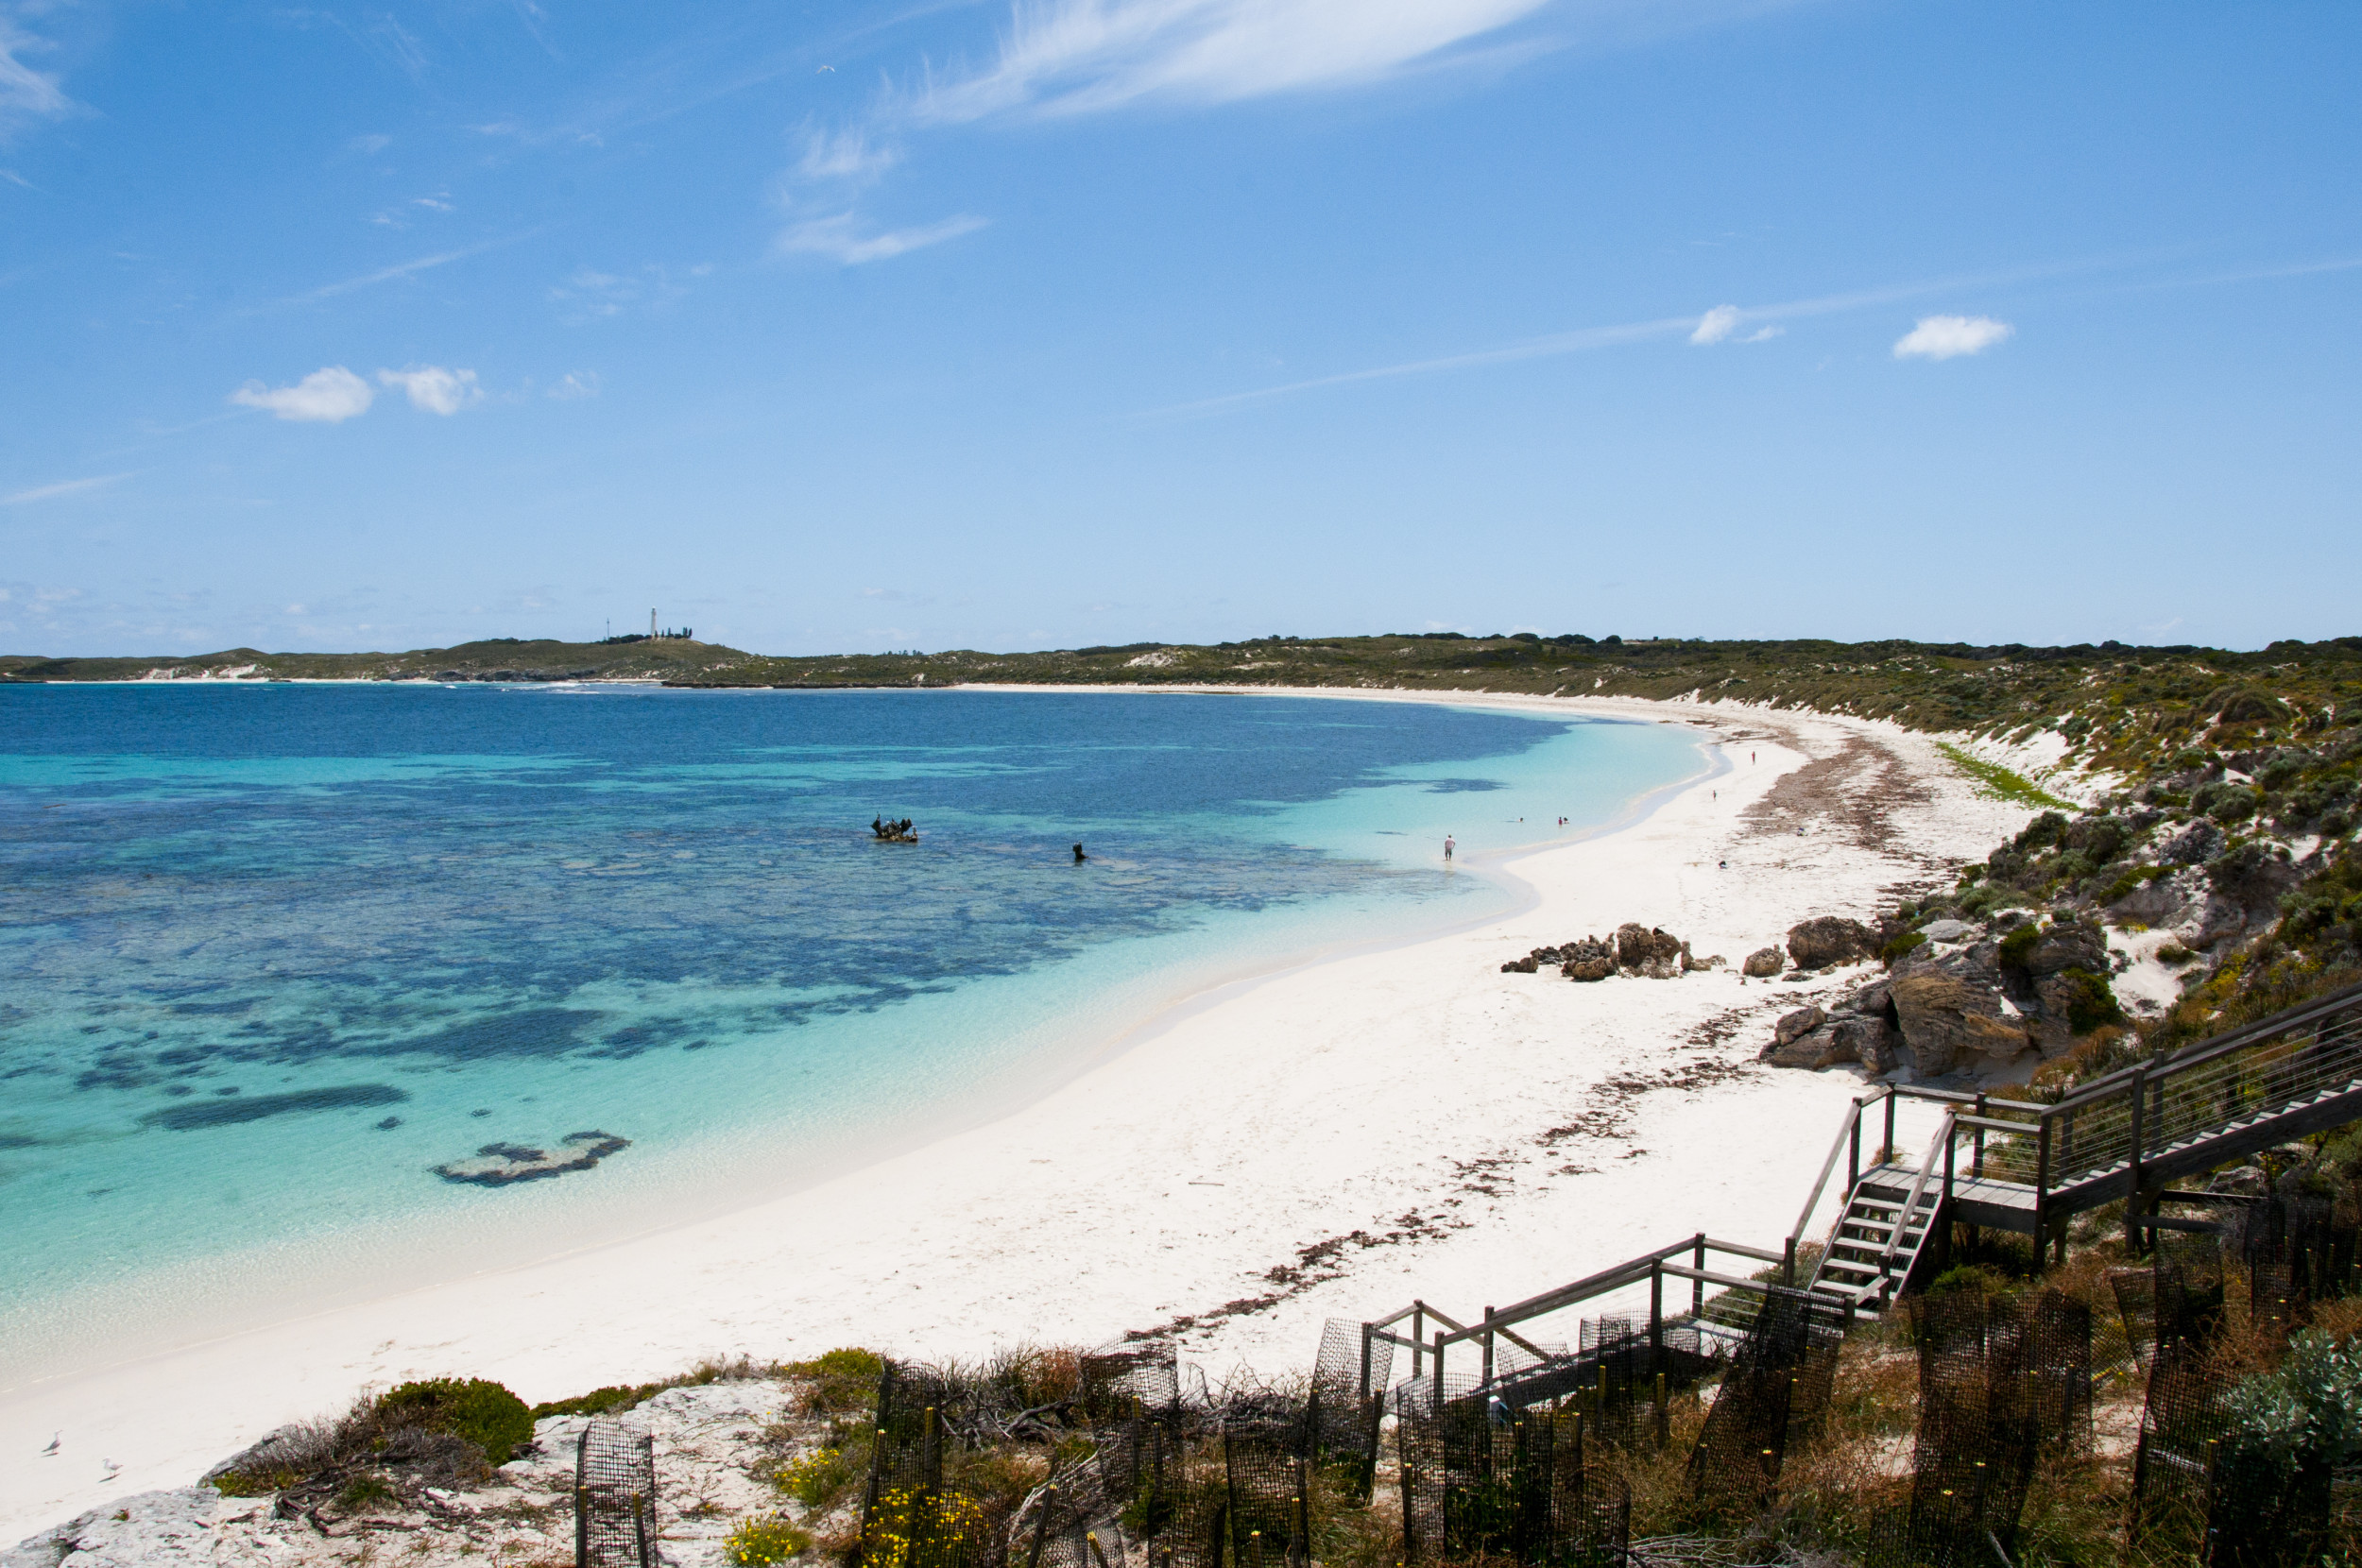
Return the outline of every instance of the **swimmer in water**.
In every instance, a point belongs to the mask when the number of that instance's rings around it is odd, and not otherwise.
[[[1084,863],[1087,859],[1082,844],[1078,843],[1072,845],[1072,851],[1073,862],[1077,864]]]

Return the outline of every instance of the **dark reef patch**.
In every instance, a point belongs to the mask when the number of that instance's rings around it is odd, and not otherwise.
[[[188,1130],[252,1121],[281,1115],[396,1103],[409,1099],[407,1092],[390,1085],[361,1084],[174,1106],[147,1113],[139,1118],[143,1124],[176,1130]]]
[[[548,1008],[501,1014],[455,1025],[435,1034],[377,1048],[379,1054],[423,1053],[468,1061],[500,1057],[556,1057],[578,1046],[587,1028],[596,1023],[602,1014],[587,1010]]]
[[[1429,781],[1426,793],[1440,793],[1492,792],[1505,789],[1509,786],[1495,780],[1480,778],[1446,778]]]
[[[594,1167],[606,1157],[630,1146],[627,1139],[597,1130],[569,1133],[555,1150],[500,1141],[482,1146],[473,1159],[451,1162],[431,1168],[444,1180],[455,1183],[497,1186],[556,1176]]]

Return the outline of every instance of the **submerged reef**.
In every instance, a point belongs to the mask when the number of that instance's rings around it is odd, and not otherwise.
[[[556,1176],[593,1167],[605,1158],[628,1147],[630,1140],[594,1129],[568,1134],[554,1150],[501,1141],[481,1146],[474,1158],[450,1162],[432,1167],[436,1174],[450,1182],[496,1186]]]

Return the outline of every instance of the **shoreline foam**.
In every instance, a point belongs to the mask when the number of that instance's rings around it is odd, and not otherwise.
[[[923,1358],[1027,1339],[1102,1341],[1133,1331],[1175,1328],[1195,1359],[1280,1367],[1308,1357],[1324,1317],[1373,1317],[1420,1294],[1457,1313],[1526,1293],[1698,1227],[1761,1243],[1786,1234],[1855,1078],[1777,1072],[1748,1065],[1771,1018],[1835,984],[1745,983],[1730,973],[1584,985],[1497,972],[1500,958],[1628,919],[1665,926],[1733,962],[1807,914],[1862,910],[1893,884],[1982,851],[2027,813],[1979,798],[1942,764],[1932,739],[1871,722],[1633,700],[1255,689],[1252,694],[1439,702],[1696,724],[1721,734],[1725,767],[1685,781],[1593,837],[1486,862],[1532,896],[1476,927],[1352,950],[1202,990],[1125,1029],[1064,1082],[1005,1116],[755,1206],[573,1253],[351,1305],[13,1391],[0,1401],[0,1443],[29,1455],[62,1428],[60,1456],[9,1467],[0,1484],[0,1540],[134,1491],[180,1483],[279,1423],[342,1405],[359,1385],[454,1372],[499,1377],[533,1400],[661,1373],[712,1351],[799,1356],[850,1341]],[[1815,829],[1795,844],[1749,828],[1743,813],[1804,764],[1868,737],[1904,761],[1926,799],[1901,808],[1904,842],[1874,850]],[[1754,767],[1727,754],[1733,732],[1757,736]]]

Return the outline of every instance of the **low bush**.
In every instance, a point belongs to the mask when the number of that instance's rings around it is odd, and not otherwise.
[[[749,1516],[732,1530],[725,1542],[725,1554],[728,1562],[739,1565],[784,1564],[811,1548],[811,1538],[775,1512]]]
[[[837,1500],[858,1474],[866,1455],[850,1455],[844,1444],[818,1448],[785,1464],[773,1476],[773,1482],[779,1490],[808,1508],[825,1508]]]
[[[532,1441],[535,1417],[520,1398],[503,1385],[488,1380],[443,1378],[405,1383],[388,1391],[376,1402],[376,1414],[388,1426],[405,1426],[456,1437],[481,1449],[488,1464],[502,1465]]]
[[[806,1382],[796,1403],[804,1414],[835,1415],[870,1407],[876,1397],[884,1361],[874,1351],[849,1347],[831,1350],[812,1360],[784,1365],[778,1370],[781,1375]]]
[[[608,1386],[573,1398],[536,1405],[529,1411],[534,1419],[571,1415],[593,1416],[629,1410],[655,1394],[676,1385],[659,1382],[634,1386]]]

